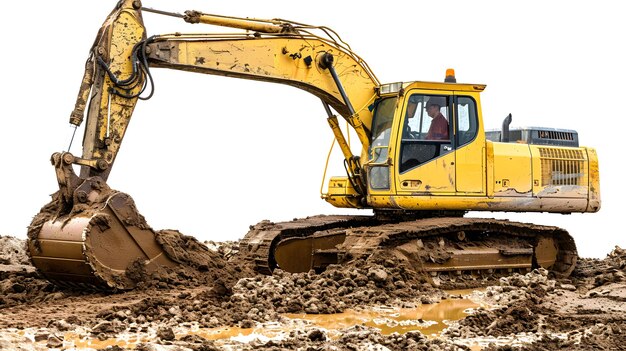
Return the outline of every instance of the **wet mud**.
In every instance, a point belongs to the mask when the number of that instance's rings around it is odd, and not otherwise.
[[[428,277],[382,253],[341,266],[331,266],[322,273],[311,272],[294,274],[278,271],[272,276],[257,275],[237,254],[238,242],[199,242],[195,238],[171,230],[157,232],[157,239],[168,255],[180,266],[147,273],[138,265],[131,272],[138,289],[118,293],[64,289],[58,288],[42,278],[30,263],[22,240],[6,236],[0,238],[0,349],[17,350],[77,349],[96,350],[360,350],[617,350],[626,348],[626,251],[616,247],[604,260],[580,259],[569,279],[556,279],[543,270],[502,277],[471,293],[469,298],[482,307],[472,308],[469,315],[450,321],[436,337],[415,329],[388,333],[384,327],[358,319],[352,326],[343,325],[333,330],[294,315],[323,315],[359,313],[372,308],[410,308],[438,303],[456,298],[455,294],[434,286]],[[235,329],[237,334],[210,338],[206,330]],[[274,337],[262,336],[242,331],[260,330],[275,331]]]
[[[454,327],[448,328],[444,334],[453,338],[477,339],[500,338],[509,342],[512,336],[517,336],[522,342],[495,343],[484,349],[491,350],[626,350],[626,251],[617,247],[603,259],[580,259],[571,277],[567,279],[553,280],[545,270],[536,270],[524,276],[516,275],[501,279],[498,285],[489,287],[477,296],[479,300],[491,304],[493,308],[480,310],[461,320]]]

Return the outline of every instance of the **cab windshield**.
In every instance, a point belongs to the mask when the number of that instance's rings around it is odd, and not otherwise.
[[[390,185],[390,180],[389,169],[387,162],[389,153],[388,150],[391,133],[391,128],[393,123],[393,119],[397,103],[397,96],[383,99],[377,101],[372,122],[372,129],[369,153],[369,165],[368,172],[369,184],[372,189],[389,189]]]
[[[370,156],[375,148],[386,147],[389,145],[390,134],[397,101],[397,97],[391,97],[380,100],[376,103],[372,124],[370,150]]]

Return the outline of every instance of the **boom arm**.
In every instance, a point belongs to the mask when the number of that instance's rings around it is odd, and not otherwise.
[[[375,81],[368,70],[349,52],[317,37],[286,34],[275,36],[266,35],[259,37],[244,34],[222,35],[168,35],[152,37],[148,46],[149,58],[152,66],[241,78],[286,84],[308,91],[330,105],[345,118],[353,117],[347,103],[343,98],[330,72],[323,64],[324,53],[333,55],[335,63],[333,68],[338,72],[342,84],[353,105],[358,109],[355,113],[362,115],[375,95]]]
[[[328,28],[314,27],[281,20],[253,20],[201,14],[195,11],[188,11],[184,17],[186,21],[193,23],[201,22],[256,31],[251,33],[217,34],[174,34],[153,36],[146,39],[139,1],[122,0],[109,16],[100,30],[89,57],[75,108],[69,122],[77,126],[81,124],[88,98],[91,99],[86,116],[87,121],[83,143],[83,154],[81,158],[68,156],[62,158],[82,166],[80,178],[98,176],[106,180],[114,162],[137,100],[151,78],[149,68],[158,67],[286,84],[308,91],[336,110],[354,129],[365,149],[369,144],[369,128],[372,116],[368,107],[373,101],[378,81],[365,62],[355,54]],[[348,173],[359,175],[360,167],[347,147],[341,147],[349,166]],[[70,181],[59,178],[61,189]],[[316,29],[326,33],[326,37],[313,34]],[[61,155],[57,155],[57,164],[68,164],[59,161]],[[340,144],[346,142],[341,138],[337,138]]]
[[[161,67],[286,84],[301,88],[322,99],[332,130],[346,158],[348,177],[361,195],[351,195],[350,201],[363,201],[365,193],[359,159],[353,155],[329,106],[333,106],[353,126],[366,149],[369,143],[369,129],[371,114],[367,106],[373,102],[377,81],[364,62],[326,28],[317,28],[329,35],[322,37],[310,33],[316,28],[282,20],[266,21],[240,19],[187,12],[186,21],[210,23],[255,31],[251,34],[166,35],[147,38],[139,0],[121,0],[102,26],[90,52],[75,108],[70,117],[70,123],[78,127],[86,116],[82,157],[76,157],[68,152],[53,154],[52,159],[60,189],[34,218],[29,227],[29,252],[34,263],[43,274],[51,279],[70,284],[86,284],[115,289],[132,289],[137,284],[127,273],[127,268],[139,263],[148,275],[159,267],[177,265],[176,259],[169,256],[128,195],[108,187],[106,182],[120,147],[138,99],[148,99],[153,93],[144,92],[151,80],[150,67]],[[73,164],[81,165],[80,177],[74,173]]]

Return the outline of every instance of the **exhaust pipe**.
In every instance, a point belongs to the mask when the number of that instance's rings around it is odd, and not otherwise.
[[[510,134],[509,127],[512,121],[512,115],[510,112],[509,114],[503,121],[502,125],[502,129],[500,139],[501,142],[509,142],[510,140]]]

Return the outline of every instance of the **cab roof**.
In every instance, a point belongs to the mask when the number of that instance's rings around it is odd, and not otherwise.
[[[411,88],[425,89],[432,90],[444,90],[463,91],[482,92],[486,88],[485,84],[459,83],[438,82],[418,81],[412,81],[410,82],[403,82],[402,86],[405,90]]]

